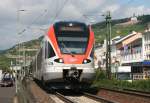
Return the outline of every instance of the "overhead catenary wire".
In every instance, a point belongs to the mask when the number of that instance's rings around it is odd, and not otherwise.
[[[79,12],[84,19],[88,21],[89,19],[87,15],[86,16],[83,12],[82,13],[80,9],[79,11],[79,8],[75,7],[77,6],[73,5],[77,10],[78,8],[78,12]],[[72,0],[71,3],[73,4]]]
[[[68,1],[69,0],[65,0],[61,7],[60,8],[56,13],[52,21],[51,20],[51,24],[53,24],[57,18],[64,8]]]
[[[35,23],[41,19],[39,18],[42,18],[45,14],[47,11],[47,10],[46,8],[42,14],[38,16],[34,19],[33,20],[30,24],[30,25],[27,26],[22,30],[18,33],[20,35],[26,31],[27,29],[31,29],[31,26]]]
[[[26,29],[31,29],[31,26],[35,23],[40,20],[40,18],[44,17],[46,14],[47,12],[48,14],[48,10],[46,8],[42,14],[38,16],[34,19],[33,20],[30,24],[31,25],[26,26],[23,30],[19,32],[20,35],[26,31],[28,30]],[[51,24],[53,24],[54,23],[56,19],[62,11],[63,10],[65,6],[68,1],[69,0],[65,0],[61,7],[60,8],[56,13],[53,20],[52,20]]]
[[[65,6],[68,1],[69,0],[65,0],[61,7],[60,6],[60,10],[59,8],[55,15],[53,19],[52,20],[51,24],[53,24],[54,23],[56,19],[62,11],[63,10]],[[47,12],[48,14],[48,9]],[[29,27],[29,29],[30,29],[30,28]],[[24,31],[24,30],[23,29],[23,31]]]

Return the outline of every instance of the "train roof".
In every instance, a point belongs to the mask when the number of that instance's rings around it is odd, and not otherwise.
[[[77,21],[58,21],[60,22],[56,22],[54,25],[54,26],[61,25],[76,25],[87,26],[86,23],[81,22]]]

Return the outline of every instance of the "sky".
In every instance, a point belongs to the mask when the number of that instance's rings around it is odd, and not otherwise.
[[[150,0],[5,0],[1,0],[0,5],[0,50],[4,50],[9,48],[21,42],[28,41],[37,38],[46,33],[46,31],[54,22],[64,20],[80,21],[85,22],[88,24],[95,23],[102,21],[106,19],[101,15],[106,14],[107,11],[111,11],[112,19],[118,19],[128,17],[132,17],[134,13],[136,15],[150,14]]]

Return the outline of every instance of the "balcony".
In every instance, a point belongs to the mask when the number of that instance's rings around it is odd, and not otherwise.
[[[132,47],[132,50],[130,49],[122,51],[121,56],[122,56],[121,61],[121,63],[128,63],[137,62],[141,62],[143,60],[143,56],[141,50],[143,48],[139,47],[137,47],[133,49]]]

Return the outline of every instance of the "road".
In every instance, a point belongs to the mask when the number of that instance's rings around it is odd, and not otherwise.
[[[15,87],[0,87],[0,103],[13,103],[13,98],[15,94]]]

